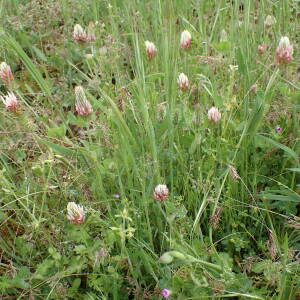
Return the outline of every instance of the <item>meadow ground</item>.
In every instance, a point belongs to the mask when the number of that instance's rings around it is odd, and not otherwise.
[[[299,102],[300,98],[299,35],[300,2],[295,0],[56,0],[0,0],[0,202],[0,299],[114,299],[181,299],[300,299]]]

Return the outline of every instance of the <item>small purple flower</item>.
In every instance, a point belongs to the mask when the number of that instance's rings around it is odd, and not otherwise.
[[[276,132],[279,133],[280,133],[284,130],[280,127],[278,125],[276,128]]]
[[[167,298],[171,295],[171,291],[167,289],[163,289],[162,292],[162,294],[163,298]]]
[[[119,194],[115,194],[114,197],[116,199],[120,199],[121,196]]]

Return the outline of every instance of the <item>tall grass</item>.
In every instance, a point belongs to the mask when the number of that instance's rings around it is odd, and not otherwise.
[[[299,296],[299,228],[299,88],[297,70],[299,60],[296,24],[297,8],[296,1],[269,2],[265,1],[160,1],[127,0],[101,1],[17,1],[0,3],[3,31],[0,37],[0,55],[12,68],[16,81],[14,91],[21,102],[16,115],[2,107],[0,111],[0,175],[1,265],[0,293],[3,299],[143,299],[161,299],[163,288],[171,291],[170,299],[295,299]],[[295,49],[294,60],[285,67],[275,63],[276,47],[281,36],[288,36]],[[82,85],[95,112],[83,118],[75,112],[75,85]],[[78,23],[87,28],[93,22],[96,36],[95,43],[76,43],[72,37],[73,26]],[[76,202],[86,208],[86,218],[81,225],[70,224],[66,216],[67,202]],[[167,184],[169,196],[165,202],[156,201],[153,192],[157,184]],[[192,47],[188,50],[180,49],[180,32],[188,29],[192,35]],[[154,42],[158,50],[154,60],[148,61],[144,44],[146,40]],[[208,120],[207,111],[213,106],[218,107],[223,116],[218,124]],[[177,78],[183,71],[188,77],[191,85],[186,92],[178,89]],[[277,22],[268,27],[263,24],[267,15],[273,15]],[[257,47],[264,44],[268,46],[264,54],[258,54]],[[8,89],[4,84],[0,86],[0,94],[6,94]],[[233,167],[238,172],[238,178],[233,178]],[[275,131],[279,125],[283,132]]]

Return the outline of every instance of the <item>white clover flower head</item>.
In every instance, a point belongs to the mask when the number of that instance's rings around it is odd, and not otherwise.
[[[76,86],[75,89],[75,104],[76,112],[81,116],[85,116],[89,115],[93,113],[93,109],[85,94],[84,90],[82,86]]]
[[[6,62],[2,62],[0,65],[0,77],[6,85],[8,85],[14,81],[14,77],[10,67]]]
[[[169,192],[168,187],[164,184],[160,184],[156,186],[153,193],[154,196],[157,201],[162,202],[168,199],[169,195]]]
[[[275,23],[276,25],[276,18],[274,16],[270,15],[268,15],[265,20],[264,23],[264,24],[266,27],[270,27],[274,25]]]
[[[208,114],[208,119],[213,122],[216,123],[218,123],[221,119],[221,114],[217,107],[213,107],[209,109]]]
[[[16,112],[17,108],[19,104],[19,102],[16,96],[13,92],[7,92],[9,93],[5,96],[0,96],[1,101],[3,102],[7,110],[14,112]]]
[[[154,43],[149,41],[145,41],[146,52],[149,60],[152,60],[155,56],[157,52],[157,49]]]
[[[79,205],[74,202],[69,202],[67,206],[67,217],[71,224],[83,224],[85,220],[85,214],[86,214],[84,209],[83,206]]]
[[[189,81],[187,76],[183,73],[181,73],[178,78],[177,82],[179,86],[180,89],[183,90],[187,90],[189,87]]]
[[[290,43],[290,41],[288,37],[286,36],[282,37],[281,38],[279,44],[276,51],[276,59],[279,64],[285,65],[289,63],[293,60],[293,51],[294,51],[293,47]]]
[[[76,24],[74,27],[73,33],[73,37],[75,41],[80,42],[87,42],[88,40],[88,36],[87,34],[80,24]]]
[[[182,49],[187,49],[191,47],[192,37],[189,31],[185,30],[181,33],[180,45]]]

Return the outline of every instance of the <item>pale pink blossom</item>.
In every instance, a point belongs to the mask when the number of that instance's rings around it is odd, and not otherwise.
[[[189,87],[189,81],[187,76],[183,73],[181,73],[178,78],[177,82],[179,86],[180,89],[183,90],[187,90]]]
[[[86,32],[82,27],[80,24],[76,24],[74,27],[73,33],[73,37],[75,41],[80,42],[88,42],[88,36]]]
[[[208,118],[209,120],[214,122],[215,123],[219,122],[221,119],[221,114],[217,107],[213,107],[209,109],[208,114]]]
[[[169,195],[169,192],[168,187],[164,184],[160,184],[156,186],[153,193],[154,196],[157,201],[162,202],[168,199]]]
[[[85,213],[86,215],[84,208],[80,205],[79,205],[74,202],[69,202],[67,206],[67,217],[71,224],[83,224],[85,220]]]
[[[165,299],[169,297],[171,295],[171,291],[167,289],[163,289],[162,292],[163,299],[164,297]]]
[[[10,67],[6,62],[2,62],[0,65],[0,76],[3,81],[6,85],[10,85],[14,80],[14,77]]]
[[[6,109],[10,111],[15,112],[17,111],[17,108],[19,104],[19,102],[16,96],[13,92],[7,92],[9,93],[5,96],[0,96],[1,101],[5,104]]]
[[[93,109],[89,101],[88,101],[83,88],[80,86],[76,86],[75,89],[75,104],[76,112],[81,116],[85,116],[89,115],[93,113]]]
[[[152,60],[155,56],[157,52],[157,49],[154,43],[149,41],[145,41],[146,52],[149,60]]]
[[[182,49],[187,49],[191,47],[192,37],[189,31],[186,30],[181,33],[180,45]]]
[[[293,47],[290,43],[289,38],[285,36],[281,38],[279,44],[277,48],[276,55],[276,59],[278,64],[286,65],[286,64],[290,63],[293,59]]]

